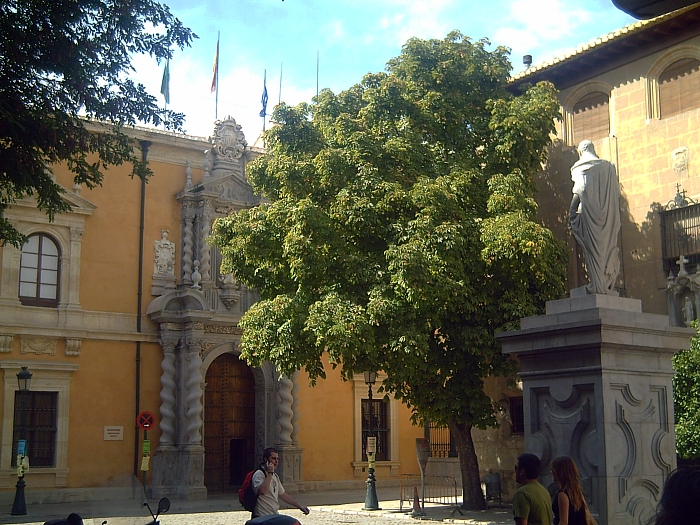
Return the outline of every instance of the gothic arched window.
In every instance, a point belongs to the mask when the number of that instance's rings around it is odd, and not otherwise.
[[[583,140],[595,140],[608,137],[610,132],[609,95],[600,91],[592,91],[583,96],[573,107],[573,144],[577,144]]]
[[[678,114],[700,106],[700,61],[694,58],[686,58],[677,61],[668,66],[658,77],[659,103],[660,117],[664,118]]]

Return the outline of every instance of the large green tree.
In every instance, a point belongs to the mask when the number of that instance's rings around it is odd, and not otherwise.
[[[304,367],[312,382],[324,376],[323,355],[346,376],[364,370],[383,370],[387,375],[383,387],[414,410],[414,419],[448,425],[457,441],[464,491],[464,508],[485,508],[471,430],[496,424],[497,402],[484,394],[483,383],[488,376],[511,375],[515,364],[501,353],[494,333],[515,327],[519,318],[540,313],[546,300],[563,295],[566,251],[549,230],[536,223],[532,176],[540,169],[559,109],[553,86],[541,83],[514,97],[505,89],[511,68],[506,48],[489,51],[487,40],[474,42],[455,31],[443,40],[409,39],[399,56],[388,63],[386,73],[368,74],[362,82],[337,95],[324,89],[313,105],[277,106],[273,117],[277,124],[265,136],[267,153],[248,168],[249,183],[270,202],[216,222],[213,238],[224,254],[225,265],[242,281],[260,291],[260,299],[243,317],[242,356],[252,364],[271,359],[284,374]]]
[[[696,334],[691,340],[690,349],[676,353],[673,358],[674,375],[673,382],[673,388],[675,419],[676,449],[679,456],[685,459],[700,459],[700,335]],[[693,326],[697,328],[697,321]]]
[[[170,13],[167,7],[151,0],[3,0],[0,4],[0,246],[8,241],[18,246],[24,239],[2,214],[7,206],[28,195],[36,195],[38,206],[52,218],[54,214],[70,209],[61,196],[63,189],[52,180],[46,166],[64,162],[75,175],[75,181],[90,188],[101,184],[105,167],[130,162],[134,165],[133,174],[146,178],[149,172],[134,153],[130,141],[122,131],[123,126],[139,123],[165,124],[171,129],[181,129],[184,115],[164,110],[141,84],[136,84],[125,75],[132,71],[131,59],[134,54],[146,53],[160,61],[172,54],[172,47],[188,47],[195,35]],[[86,123],[96,119],[100,124],[87,129]]]

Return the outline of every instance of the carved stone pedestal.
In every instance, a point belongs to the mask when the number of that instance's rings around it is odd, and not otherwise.
[[[543,469],[540,481],[553,488],[550,465],[557,455],[570,455],[578,466],[591,510],[600,525],[633,525],[646,522],[656,506],[665,480],[676,464],[673,422],[672,373],[671,356],[677,351],[688,348],[692,330],[668,326],[668,320],[665,316],[642,313],[640,300],[598,295],[547,302],[546,315],[521,319],[521,330],[505,333],[499,337],[504,352],[516,355],[520,359],[524,399],[526,451],[534,453],[542,459]]]
[[[278,449],[280,458],[278,473],[286,490],[292,492],[298,492],[303,488],[299,485],[302,481],[302,465],[303,449],[295,445],[277,445],[274,447]]]
[[[153,458],[152,497],[158,499],[164,496],[176,500],[198,500],[207,498],[207,490],[204,484],[204,449],[200,446],[196,446],[180,448],[160,446]]]

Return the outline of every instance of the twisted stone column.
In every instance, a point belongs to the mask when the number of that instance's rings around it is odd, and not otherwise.
[[[279,381],[278,389],[279,401],[277,409],[278,415],[279,433],[278,444],[292,444],[292,439],[293,425],[292,421],[293,415],[292,405],[293,401],[292,391],[293,385],[292,381],[285,374]]]
[[[176,417],[175,413],[176,405],[176,360],[175,349],[177,345],[177,340],[162,340],[161,345],[164,351],[164,357],[162,363],[162,369],[161,382],[162,388],[160,394],[162,403],[160,409],[161,418],[160,425],[161,430],[160,445],[173,445],[174,441],[175,427]]]
[[[185,216],[184,219],[185,226],[184,227],[184,237],[182,273],[183,282],[190,284],[191,280],[193,257],[193,247],[194,243],[193,230],[193,217]]]
[[[201,445],[202,440],[201,429],[203,425],[202,420],[203,407],[202,400],[202,391],[201,386],[203,379],[201,371],[202,361],[200,354],[201,343],[192,341],[187,343],[187,370],[185,416],[186,416],[187,426],[185,432],[186,439],[184,441],[190,445]]]

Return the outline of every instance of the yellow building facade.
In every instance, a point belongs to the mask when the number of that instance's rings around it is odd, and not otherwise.
[[[30,463],[26,477],[28,502],[110,498],[138,494],[142,480],[154,495],[191,499],[234,490],[258,461],[265,446],[280,448],[284,484],[292,491],[364,486],[368,468],[362,445],[362,430],[368,426],[368,387],[361,377],[346,383],[328,366],[328,379],[311,388],[303,371],[290,378],[279,376],[272,362],[253,370],[238,358],[239,319],[258,296],[230,276],[219,273],[220,254],[205,242],[214,219],[259,203],[245,179],[245,165],[262,151],[248,145],[240,127],[230,118],[217,122],[213,138],[208,140],[145,129],[130,130],[136,149],[146,156],[153,175],[145,186],[128,176],[128,167],[111,167],[101,187],[89,191],[73,185],[71,173],[62,165],[51,169],[72,209],[50,223],[31,197],[10,208],[5,215],[29,239],[21,249],[6,244],[0,252],[0,368],[2,372],[0,466],[0,500],[11,503],[17,478],[14,458],[24,411]],[[379,393],[381,374],[374,388],[374,427],[384,436],[376,474],[382,482],[398,484],[400,474],[418,472],[414,438],[423,436],[423,429],[412,425],[407,407]],[[31,388],[23,402],[16,375],[25,366],[32,374]],[[146,432],[136,426],[138,413],[155,419]],[[144,439],[150,443],[150,453],[144,453]]]

